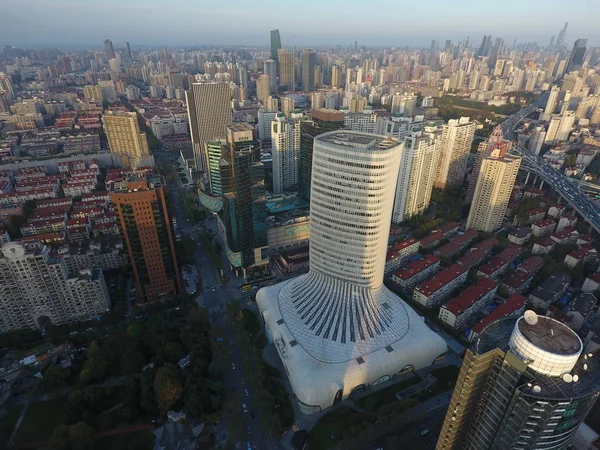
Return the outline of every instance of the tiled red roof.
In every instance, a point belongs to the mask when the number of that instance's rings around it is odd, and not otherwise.
[[[542,267],[544,263],[544,259],[540,256],[535,255],[528,258],[524,261],[518,266],[517,270],[525,273],[530,275],[534,273]]]
[[[418,285],[416,289],[424,295],[429,296],[437,291],[445,285],[451,282],[467,271],[468,269],[457,263],[455,263],[435,275],[430,279]]]
[[[556,243],[551,237],[547,236],[543,238],[536,241],[537,246],[538,245],[546,248],[554,246]]]
[[[523,307],[527,299],[523,296],[519,294],[510,295],[505,302],[500,305],[493,311],[472,328],[472,331],[479,334],[487,325],[496,320],[510,315]]]
[[[487,278],[482,278],[476,285],[468,287],[458,296],[448,302],[444,307],[446,309],[456,315],[460,314],[472,305],[483,298],[484,296],[497,287],[497,283]]]
[[[440,261],[436,256],[432,255],[427,255],[420,259],[409,264],[406,269],[401,270],[395,273],[395,276],[403,280],[407,280],[438,262]]]
[[[502,252],[494,257],[488,262],[478,269],[479,271],[487,275],[491,275],[497,271],[501,267],[509,263],[517,257],[520,252],[520,247],[514,246],[510,246],[505,248]]]
[[[410,237],[405,239],[404,239],[395,243],[394,243],[393,247],[395,250],[400,251],[418,242],[418,240],[414,238]]]

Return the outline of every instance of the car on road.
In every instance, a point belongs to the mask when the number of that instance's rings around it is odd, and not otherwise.
[[[245,396],[248,397],[250,396],[249,391],[250,390],[246,389],[243,391],[245,392]]]
[[[245,403],[244,402],[241,406],[244,413],[247,413],[248,411]]]
[[[233,370],[237,369],[236,368],[235,364],[232,362],[231,365]]]
[[[252,430],[250,426],[248,424],[247,428],[248,434],[252,434]]]
[[[423,436],[427,436],[425,435],[429,434],[429,430],[427,429],[424,430],[420,433],[422,437]]]
[[[251,443],[249,442],[247,442],[247,444],[246,449],[248,450],[252,450],[253,448]]]

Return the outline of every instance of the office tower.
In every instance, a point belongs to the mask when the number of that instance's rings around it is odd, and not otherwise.
[[[225,137],[228,125],[232,122],[231,89],[228,83],[207,82],[205,83],[193,83],[186,93],[186,99],[196,168],[200,172],[206,168],[204,149],[205,142]]]
[[[512,147],[512,143],[504,138],[502,131],[501,126],[497,126],[490,135],[487,142],[481,142],[478,147],[475,160],[469,179],[469,184],[465,201],[466,205],[472,203],[473,198],[482,162],[485,157],[489,156],[494,148],[505,148],[507,152]]]
[[[279,109],[279,98],[270,96],[264,101],[264,110],[267,111],[271,112],[278,111]]]
[[[104,114],[102,118],[106,135],[111,153],[117,154],[127,158],[129,166],[137,166],[136,161],[150,155],[146,134],[140,130],[136,113],[132,112],[109,112]]]
[[[569,447],[570,440],[598,398],[600,362],[597,353],[583,353],[583,344],[579,336],[564,324],[548,317],[536,315],[534,311],[526,311],[522,317],[512,316],[496,320],[482,330],[471,348],[467,350],[435,450],[455,450],[554,449],[561,450]]]
[[[118,100],[118,96],[114,82],[111,80],[98,80],[98,85],[101,89],[103,101],[111,102],[115,102]]]
[[[569,58],[567,72],[576,71],[582,68],[585,56],[587,41],[587,39],[580,38],[575,41],[572,51]]]
[[[101,87],[97,85],[85,85],[83,88],[83,92],[85,100],[89,102],[97,102],[102,103],[104,100]]]
[[[257,125],[258,137],[260,140],[263,148],[270,147],[271,143],[271,124],[273,120],[274,120],[278,113],[277,109],[272,110],[268,110],[265,108],[261,108],[258,112],[258,123]]]
[[[264,73],[269,76],[270,88],[270,93],[275,94],[278,92],[277,75],[277,64],[273,59],[269,59],[264,62]]]
[[[272,164],[273,168],[273,193],[279,194],[285,191],[297,190],[298,186],[298,166],[300,150],[300,144],[301,128],[300,121],[294,119],[288,120],[283,113],[279,113],[272,122],[271,129],[272,148],[271,152],[273,160]]]
[[[478,231],[493,232],[501,227],[509,200],[511,195],[521,162],[521,157],[508,155],[506,147],[496,146],[489,155],[482,160],[475,188],[472,202],[466,226],[468,228],[472,228]]]
[[[113,47],[112,41],[108,40],[107,38],[104,42],[104,52],[106,56],[107,61],[111,61],[109,60],[115,58],[115,53]]]
[[[283,97],[279,100],[281,100],[281,110],[286,116],[289,115],[292,110],[295,109],[295,103],[294,98],[290,97]]]
[[[278,28],[270,31],[270,41],[271,59],[275,61],[278,61],[278,51],[282,48],[280,36]]]
[[[144,176],[136,175],[115,183],[111,186],[110,197],[115,209],[126,244],[133,272],[137,303],[143,303],[165,299],[181,291],[181,279],[175,252],[175,244],[166,203],[164,181],[160,176],[154,175]]]
[[[262,74],[264,75],[260,75],[256,82],[257,97],[259,101],[264,102],[270,95],[270,79],[269,75]]]
[[[301,54],[302,85],[302,89],[305,93],[314,90],[315,82],[314,76],[316,60],[316,52],[308,50],[306,50]]]
[[[546,105],[546,106],[542,115],[542,120],[549,120],[550,116],[555,113],[558,103],[559,95],[561,90],[559,86],[553,85],[550,91]]]
[[[247,281],[266,271],[269,263],[266,229],[266,203],[264,177],[264,167],[260,159],[260,147],[257,141],[255,128],[247,123],[234,123],[228,127],[226,141],[222,147],[221,178],[223,198],[223,207],[218,216],[220,236],[227,248],[227,257],[234,270],[240,270]]]
[[[333,131],[315,137],[313,153],[310,234],[310,266],[308,274],[259,290],[256,297],[269,341],[275,343],[302,413],[313,414],[338,403],[352,393],[391,379],[399,373],[429,366],[448,349],[445,342],[424,324],[424,320],[399,298],[383,285],[384,268],[391,214],[389,206],[394,197],[402,143],[392,138],[350,131]],[[353,175],[349,181],[349,170]]]
[[[598,107],[595,107],[592,113],[590,121],[590,124],[596,125],[600,124],[600,106],[596,106]]]
[[[335,88],[340,87],[342,87],[342,71],[339,66],[335,65],[333,65],[331,71],[331,86]]]
[[[406,93],[397,93],[392,96],[391,113],[394,114],[401,114],[406,117],[410,117],[414,116],[416,107],[417,97],[412,93]]]
[[[69,274],[64,260],[52,252],[50,248],[38,242],[27,243],[9,242],[0,247],[0,307],[2,311],[0,315],[0,333],[19,329],[34,328],[42,328],[48,325],[59,325],[86,320],[110,310],[110,298],[101,269],[87,269],[74,274]]]
[[[432,51],[432,52],[437,50],[437,44],[436,40],[432,40],[431,43],[430,47],[430,51]]]
[[[534,155],[539,155],[541,149],[545,139],[546,132],[543,126],[537,126],[531,132],[529,141],[527,147]]]
[[[561,116],[560,121],[555,137],[555,142],[560,142],[568,140],[575,121],[575,113],[572,111],[567,111]]]
[[[328,132],[338,130],[344,127],[344,113],[340,111],[329,109],[311,109],[311,120],[306,120],[301,122],[301,135],[300,156],[298,165],[299,175],[299,193],[305,200],[310,200],[311,184],[312,165],[314,146],[314,140],[316,136]]]
[[[423,130],[411,132],[405,139],[404,147],[400,153],[400,165],[392,218],[393,223],[397,224],[416,215],[423,213],[430,203],[431,195],[436,175],[441,147],[441,132],[434,126],[425,126]]]
[[[278,52],[279,81],[280,86],[285,90],[291,91],[295,90],[296,79],[295,76],[295,56],[293,52],[289,52],[285,50],[281,49]]]
[[[125,54],[127,58],[130,63],[133,62],[133,55],[131,50],[130,43],[126,41],[125,43],[124,41],[125,53]]]
[[[556,41],[556,49],[560,51],[562,49],[566,35],[567,30],[568,26],[568,22],[565,22],[565,24],[563,28],[559,33],[558,37]]]
[[[469,121],[469,117],[462,117],[458,120],[454,119],[449,120],[447,124],[442,127],[442,135],[440,156],[438,160],[436,177],[434,187],[441,189],[450,189],[458,187],[462,184],[466,173],[467,165],[477,123]]]
[[[545,138],[545,143],[552,145],[557,141],[556,137],[557,137],[558,130],[561,124],[561,115],[551,115],[547,131]]]
[[[9,74],[4,73],[0,72],[0,92],[8,94],[9,98],[13,98],[15,97],[14,93],[14,89],[13,85],[12,80]]]
[[[491,42],[492,36],[490,35],[484,35],[482,42],[475,55],[477,57],[488,56],[491,48]]]
[[[116,58],[113,58],[109,60],[109,66],[112,71],[117,72],[121,72],[121,65],[120,61]]]

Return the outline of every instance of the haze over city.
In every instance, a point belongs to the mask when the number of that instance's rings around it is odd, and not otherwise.
[[[600,35],[596,2],[528,1],[284,1],[3,0],[0,15],[0,448],[50,450],[500,450],[541,448],[587,450],[600,445],[600,177]]]
[[[92,46],[108,37],[116,42],[129,41],[138,45],[172,46],[181,45],[266,45],[264,27],[281,27],[287,46],[352,45],[356,39],[360,45],[373,46],[427,47],[432,38],[441,41],[446,39],[459,40],[469,34],[474,43],[485,34],[501,36],[511,45],[516,37],[518,43],[534,42],[544,46],[565,20],[572,25],[566,42],[585,36],[592,45],[600,43],[600,32],[597,26],[598,4],[593,0],[585,0],[574,4],[558,0],[514,0],[487,2],[474,0],[455,1],[432,0],[425,3],[384,0],[365,2],[338,0],[308,0],[301,2],[230,0],[217,2],[182,0],[167,3],[159,0],[106,0],[99,2],[88,0],[5,0],[1,7],[0,44],[24,45],[38,47],[53,45],[72,47]]]

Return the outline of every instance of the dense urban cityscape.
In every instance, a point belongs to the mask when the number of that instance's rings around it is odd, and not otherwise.
[[[549,26],[547,44],[490,35],[432,42],[426,47],[363,45],[358,39],[348,44],[307,46],[286,43],[286,28],[262,31],[262,45],[151,46],[105,39],[91,47],[0,44],[0,448],[61,450],[216,449],[437,449],[593,449],[600,445],[600,225],[600,51],[563,18]]]

